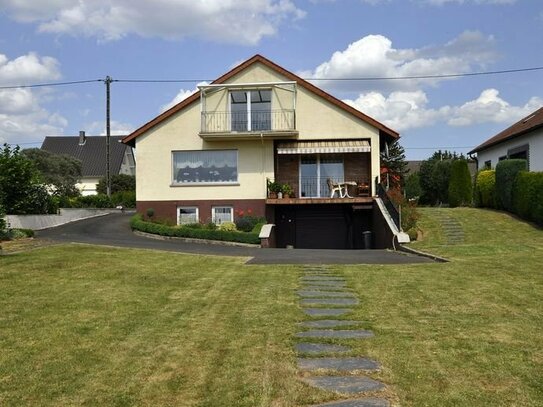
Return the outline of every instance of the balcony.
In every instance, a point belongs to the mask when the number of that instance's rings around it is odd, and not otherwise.
[[[327,178],[305,176],[291,179],[278,178],[276,183],[273,179],[267,179],[267,189],[268,195],[266,203],[275,205],[284,204],[312,204],[335,203],[349,203],[368,204],[373,202],[371,187],[368,183],[354,180],[345,180],[341,177]],[[277,197],[272,193],[281,187],[283,196],[281,198]],[[332,188],[340,186],[341,191],[336,191],[332,195]],[[284,194],[284,191],[291,189],[290,194]],[[330,185],[328,181],[330,178]]]
[[[226,137],[230,139],[234,137],[238,139],[242,138],[253,139],[260,136],[268,138],[292,138],[298,135],[295,126],[295,110],[282,109],[266,111],[240,112],[214,111],[201,113],[201,131],[200,136],[204,138],[221,138]]]

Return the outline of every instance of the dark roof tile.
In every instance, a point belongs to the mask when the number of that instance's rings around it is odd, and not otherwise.
[[[93,177],[101,177],[106,175],[106,136],[87,136],[84,145],[79,145],[79,137],[75,136],[46,136],[40,149],[48,151],[55,154],[62,154],[74,157],[82,162],[82,176]],[[110,171],[112,175],[119,173],[126,150],[129,146],[120,142],[124,136],[111,136],[110,141]]]

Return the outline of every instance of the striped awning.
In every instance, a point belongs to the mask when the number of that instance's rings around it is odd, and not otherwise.
[[[280,143],[277,148],[277,154],[303,154],[326,153],[347,153],[370,152],[371,148],[368,140],[344,140],[340,141],[297,141]]]

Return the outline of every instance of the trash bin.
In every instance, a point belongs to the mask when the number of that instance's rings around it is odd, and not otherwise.
[[[370,231],[364,231],[363,233],[362,231],[363,239],[363,248],[367,250],[368,249],[372,249],[372,232]]]

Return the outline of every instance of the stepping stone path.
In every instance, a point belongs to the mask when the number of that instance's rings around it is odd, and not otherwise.
[[[461,224],[455,219],[444,213],[441,213],[441,211],[437,211],[437,218],[440,222],[442,226],[442,229],[447,240],[447,244],[459,244],[464,242],[464,233]]]
[[[313,387],[343,395],[358,396],[362,393],[379,391],[385,388],[384,384],[365,375],[381,368],[377,361],[362,357],[350,356],[335,356],[333,354],[352,353],[352,348],[342,345],[321,342],[332,338],[336,340],[347,339],[367,340],[373,336],[373,332],[359,328],[363,321],[335,319],[331,318],[349,314],[355,310],[345,307],[358,305],[359,301],[351,290],[347,288],[345,279],[325,266],[306,266],[300,279],[301,287],[297,292],[304,312],[310,319],[299,324],[304,330],[296,334],[296,338],[304,338],[305,342],[296,343],[295,349],[300,356],[298,360],[298,370],[305,372],[303,381]],[[385,398],[373,397],[358,397],[350,399],[315,405],[311,407],[389,407],[390,403]]]

